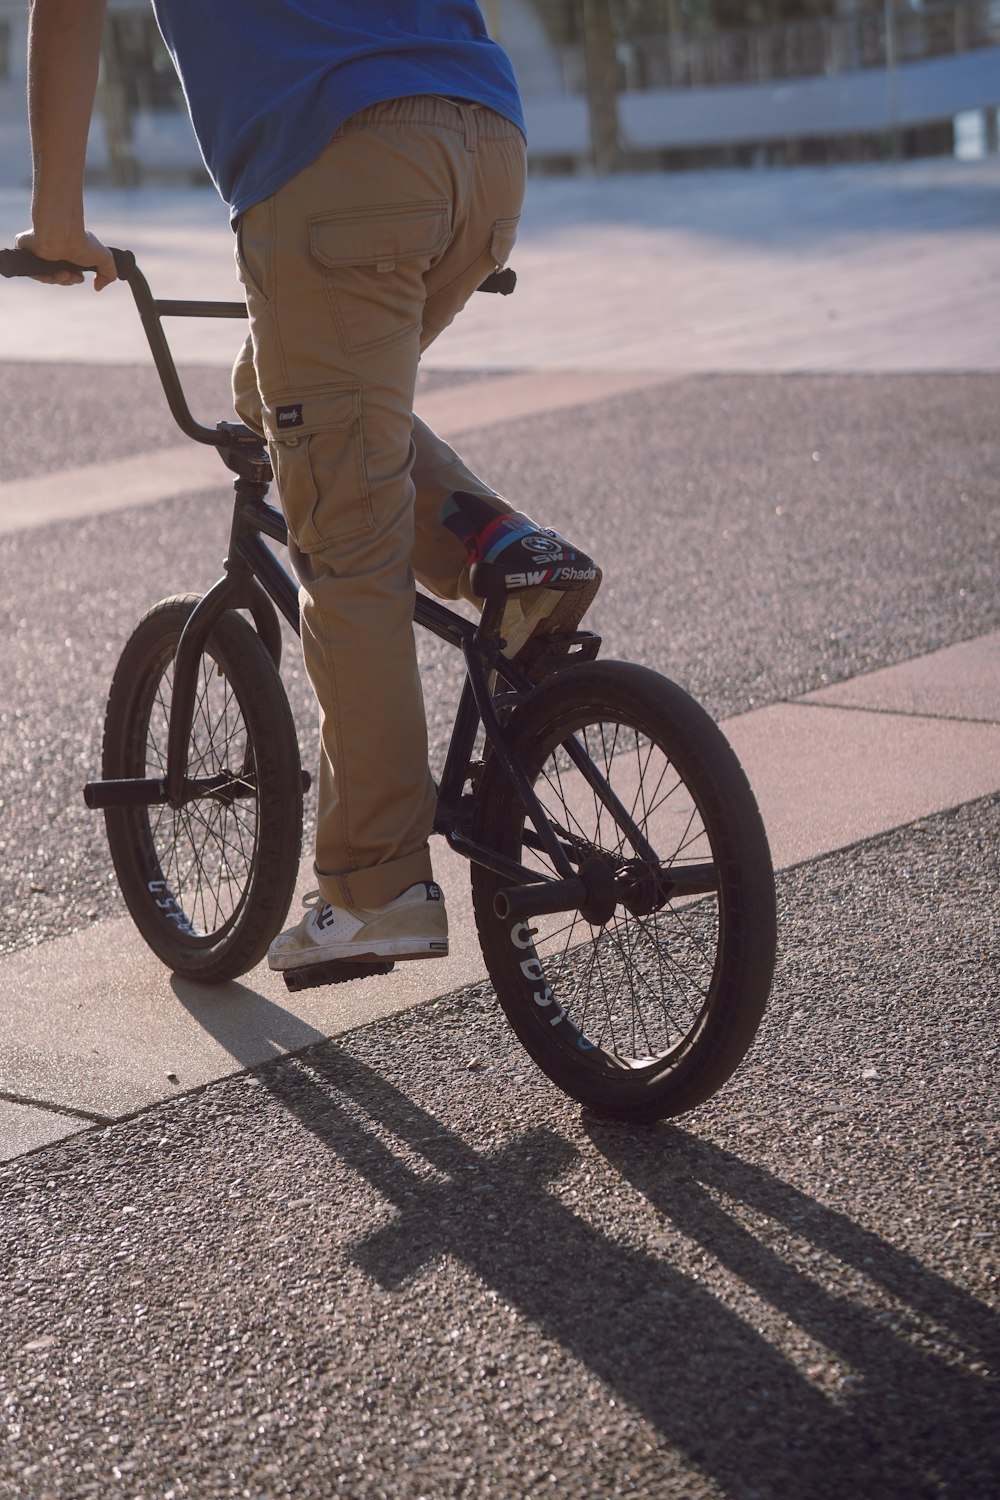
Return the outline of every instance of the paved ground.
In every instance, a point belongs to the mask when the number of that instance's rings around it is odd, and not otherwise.
[[[226,492],[178,448],[146,371],[129,362],[122,308],[106,304],[99,347],[62,311],[40,335],[34,312],[64,294],[5,285],[0,387],[9,422],[0,532],[0,762],[0,1083],[2,1314],[0,1495],[14,1497],[287,1495],[678,1497],[977,1497],[996,1490],[995,1196],[998,828],[1000,784],[997,305],[995,164],[878,170],[539,186],[518,259],[524,285],[508,305],[480,298],[493,340],[466,358],[460,328],[424,376],[424,407],[524,507],[599,545],[608,580],[594,613],[607,647],[677,676],[725,722],[760,794],[780,867],[781,955],[771,1008],[748,1062],[716,1100],[677,1124],[639,1131],[601,1125],[553,1094],[502,1026],[470,946],[419,993],[316,992],[300,1006],[257,974],[215,996],[170,983],[129,936],[79,784],[96,766],[100,708],[119,640],[152,599],[216,575]],[[223,240],[191,200],[117,206],[137,235],[175,233],[208,296]],[[455,690],[442,653],[423,656],[436,755]],[[218,352],[190,349],[192,391],[213,415],[226,390]],[[840,269],[848,318],[822,320],[820,290]],[[307,693],[290,655],[286,680],[311,754]]]

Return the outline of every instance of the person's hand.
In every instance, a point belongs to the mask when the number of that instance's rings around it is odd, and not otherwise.
[[[85,230],[59,236],[33,231],[22,232],[15,237],[16,248],[30,251],[43,259],[53,261],[66,260],[85,267],[95,266],[94,290],[99,291],[117,279],[114,260],[109,249],[93,235]],[[82,273],[61,270],[49,275],[39,275],[33,278],[46,284],[59,285],[75,285],[84,281]]]

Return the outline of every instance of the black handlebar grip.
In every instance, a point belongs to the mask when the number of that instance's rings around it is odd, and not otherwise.
[[[505,296],[510,295],[515,289],[517,277],[513,269],[509,267],[492,272],[476,289],[481,292],[495,293]]]
[[[96,266],[82,266],[66,261],[45,261],[29,251],[20,249],[6,249],[0,252],[0,275],[8,278],[51,274],[61,271],[69,271],[82,273],[96,271]]]
[[[98,269],[94,266],[83,266],[63,260],[57,261],[45,261],[28,250],[18,249],[0,249],[0,275],[7,278],[46,275],[61,271],[68,271],[80,273],[93,273]],[[133,252],[109,247],[119,278],[128,280],[130,272],[136,267]]]

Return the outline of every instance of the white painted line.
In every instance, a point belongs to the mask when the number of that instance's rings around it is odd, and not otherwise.
[[[651,371],[589,371],[583,370],[533,371],[525,373],[493,376],[426,393],[418,399],[419,416],[448,440],[467,431],[588,404],[675,381],[681,376]]]
[[[219,986],[198,985],[172,976],[147,949],[128,918],[102,923],[85,931],[0,959],[0,988],[6,999],[0,1015],[0,1089],[5,1093],[115,1117],[475,982],[484,976],[471,909],[468,864],[435,839],[435,874],[447,893],[450,931],[449,958],[401,964],[388,976],[289,995],[281,978],[263,964],[239,981]],[[303,886],[308,883],[310,861],[305,861]]]
[[[204,489],[228,489],[231,480],[216,454],[208,446],[191,443],[153,450],[134,456],[0,483],[0,535],[64,521],[160,502]],[[426,393],[420,401],[420,417],[448,440],[468,430],[489,427],[544,412],[563,410],[660,384],[675,378],[653,373],[619,372],[537,372],[489,377]]]
[[[822,707],[803,703],[771,705],[723,725],[748,775],[762,811],[776,866],[785,868],[1000,790],[1000,725]]]

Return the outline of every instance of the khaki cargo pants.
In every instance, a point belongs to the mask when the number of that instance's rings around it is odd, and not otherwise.
[[[465,550],[438,521],[443,500],[460,488],[509,507],[412,413],[419,354],[449,324],[487,274],[505,262],[513,244],[524,188],[526,146],[516,127],[487,109],[428,95],[371,106],[348,121],[316,160],[281,189],[240,216],[237,261],[250,315],[250,338],[234,369],[234,398],[240,418],[266,436],[290,538],[290,555],[300,589],[303,656],[319,704],[322,746],[317,808],[316,871],[323,897],[337,906],[377,907],[431,874],[428,840],[436,806],[412,622],[416,579],[441,598],[470,598]]]

